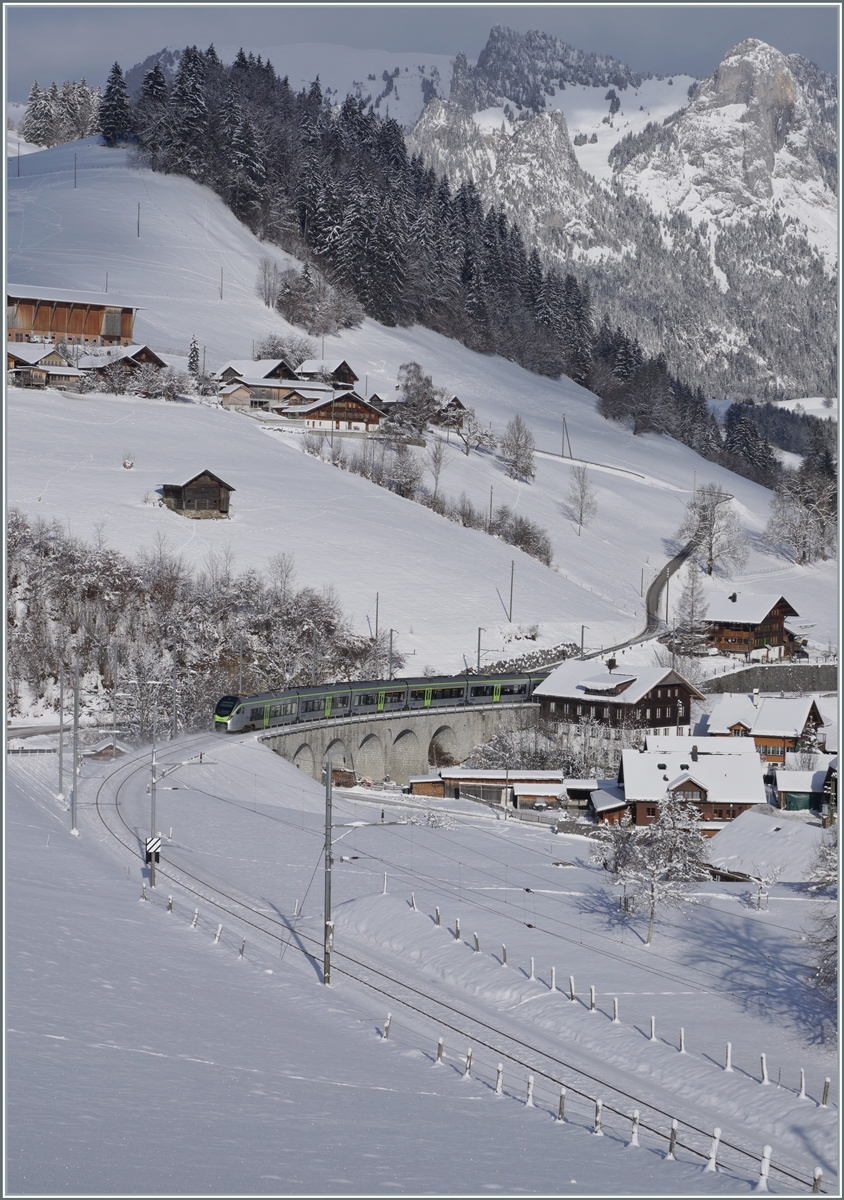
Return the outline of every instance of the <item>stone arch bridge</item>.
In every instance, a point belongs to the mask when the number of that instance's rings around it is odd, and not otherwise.
[[[520,703],[478,707],[446,707],[379,714],[357,719],[322,720],[279,729],[260,737],[262,742],[314,778],[320,779],[329,752],[334,767],[344,766],[361,776],[380,781],[387,776],[403,786],[414,775],[425,774],[431,765],[449,765],[464,760],[475,746],[491,739],[506,719],[533,709],[533,705]]]

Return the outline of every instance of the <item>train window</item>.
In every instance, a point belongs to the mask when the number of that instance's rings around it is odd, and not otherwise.
[[[332,706],[334,708],[343,708],[348,707],[349,701],[349,697],[345,694],[331,696]]]
[[[270,706],[269,718],[272,719],[289,715],[295,711],[295,700],[291,700]]]
[[[302,703],[301,710],[304,713],[313,712],[324,709],[324,698],[322,697],[306,700]]]
[[[263,719],[264,710],[262,705],[261,707],[257,707],[251,708],[250,713],[250,720],[258,720]]]
[[[411,701],[424,701],[424,690],[412,690],[410,693],[410,697]]]
[[[238,696],[230,695],[221,698],[218,703],[215,709],[215,714],[219,716],[227,716],[231,713],[238,701]]]
[[[375,694],[365,693],[355,695],[354,700],[354,706],[374,705],[377,701],[377,697]]]
[[[463,687],[453,687],[451,688],[439,688],[432,691],[432,699],[451,699],[462,698],[464,693]]]
[[[527,690],[527,684],[523,683],[524,684],[506,684],[501,686],[501,695],[524,695]]]
[[[480,685],[471,687],[470,692],[470,696],[473,697],[492,696],[493,692],[493,685]]]
[[[404,691],[399,691],[397,692],[391,692],[385,693],[385,703],[400,703],[404,701]]]

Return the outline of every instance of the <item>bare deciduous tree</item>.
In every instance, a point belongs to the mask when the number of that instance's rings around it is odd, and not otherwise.
[[[445,444],[437,438],[427,450],[427,465],[434,482],[434,498],[437,498],[440,475],[449,465],[451,456],[447,452]]]
[[[707,483],[700,487],[686,506],[686,512],[677,535],[682,540],[691,542],[695,557],[699,559],[708,575],[712,575],[716,566],[720,566],[727,570],[741,567],[747,561],[748,547],[736,512],[733,506],[733,498],[716,483]]]
[[[597,499],[589,478],[587,469],[583,464],[573,468],[570,486],[566,501],[566,508],[571,518],[578,522],[578,532],[579,536],[584,525],[588,525],[597,513]]]
[[[500,444],[500,449],[507,465],[507,473],[512,478],[531,481],[536,475],[534,456],[536,447],[533,434],[521,416],[517,414],[508,424]]]

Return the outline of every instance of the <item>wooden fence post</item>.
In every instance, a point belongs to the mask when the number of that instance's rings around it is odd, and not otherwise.
[[[828,1107],[828,1102],[830,1087],[830,1077],[825,1078],[821,1107]]]
[[[480,953],[480,949],[479,938],[476,931],[473,936],[474,936],[474,941],[475,953]]]
[[[637,1147],[640,1145],[638,1136],[639,1116],[639,1110],[634,1108],[632,1118],[632,1126],[631,1139],[628,1146]]]
[[[558,1115],[557,1119],[558,1123],[563,1123],[565,1120],[565,1111],[566,1089],[565,1087],[561,1087],[559,1102]]]
[[[388,1012],[385,1024],[383,1036],[383,1040],[389,1040],[391,1021],[391,1013]]]
[[[465,1061],[464,1078],[468,1080],[471,1076],[472,1056],[472,1050],[470,1046],[467,1050],[466,1060]]]
[[[590,985],[590,1012],[596,1012],[595,991],[595,987]]]
[[[529,979],[534,982],[535,979],[535,961],[533,957],[531,957],[530,962],[530,974]]]
[[[503,1064],[499,1062],[497,1065],[497,1073],[495,1091],[495,1096],[501,1096],[503,1093]]]
[[[768,1071],[767,1070],[766,1054],[762,1053],[760,1057],[761,1065],[761,1074],[762,1076],[761,1081],[762,1085],[769,1085]]]
[[[650,1041],[654,1042],[657,1040],[655,1032],[655,1016],[651,1016],[651,1024]]]
[[[823,1176],[822,1168],[816,1167],[814,1170],[812,1192],[815,1194],[820,1193]]]
[[[595,1120],[593,1133],[597,1136],[603,1136],[602,1125],[602,1102],[599,1098],[595,1103]]]
[[[669,1148],[667,1159],[673,1161],[675,1158],[675,1153],[678,1130],[678,1123],[676,1119],[672,1120]]]
[[[507,965],[507,952],[506,945],[502,943],[502,964],[505,968]]]
[[[570,1002],[576,1002],[575,981],[573,976],[569,976]]]
[[[768,1179],[772,1149],[770,1145],[765,1145],[763,1148],[762,1158],[760,1164],[760,1172],[759,1179],[754,1189],[757,1192],[768,1192]]]
[[[726,1047],[726,1058],[724,1071],[730,1074],[733,1070],[731,1063],[731,1042],[727,1042]]]
[[[618,1008],[618,999],[616,996],[613,1001],[613,1023],[619,1023]]]
[[[529,1074],[527,1082],[527,1090],[526,1107],[534,1107],[534,1076]]]
[[[455,925],[455,931],[454,940],[459,941],[460,939],[460,923],[459,918],[456,918]]]
[[[443,1059],[443,1049],[444,1045],[443,1038],[439,1038],[438,1042],[435,1066],[439,1066],[442,1065]]]
[[[721,1134],[721,1129],[716,1127],[713,1132],[713,1140],[711,1144],[710,1152],[708,1161],[704,1171],[708,1173],[714,1173],[717,1169],[717,1157]]]
[[[440,911],[437,906],[435,909],[435,924],[438,928],[441,924]]]

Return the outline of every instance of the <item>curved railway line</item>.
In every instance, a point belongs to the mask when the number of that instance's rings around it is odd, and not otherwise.
[[[639,1128],[664,1141],[669,1137],[665,1127],[658,1128],[655,1122],[663,1117],[669,1125],[676,1118],[683,1129],[702,1138],[706,1150],[678,1138],[676,1145],[704,1161],[708,1159],[712,1132],[665,1109],[594,1074],[493,1024],[490,1020],[467,1012],[451,999],[440,998],[355,955],[335,948],[331,954],[334,971],[405,1009],[482,1047],[592,1105],[601,1098],[604,1114],[611,1114],[627,1124],[631,1119],[631,1111],[618,1105],[626,1101],[640,1109]],[[293,931],[290,925],[267,915],[249,903],[176,864],[161,864],[156,872],[190,894],[281,945],[285,943],[317,964],[321,957],[322,941],[300,931]],[[138,836],[120,810],[120,794],[125,785],[148,766],[145,755],[131,758],[105,776],[97,788],[94,807],[106,832],[141,863],[145,861]],[[749,1172],[758,1172],[760,1153],[722,1136],[719,1153],[719,1168],[746,1182]],[[812,1190],[812,1181],[795,1165],[771,1159],[770,1170],[790,1190]],[[105,816],[112,807],[123,829],[115,830]],[[188,750],[194,740],[207,744],[208,734],[183,743]],[[609,1094],[617,1098],[615,1105],[602,1099]],[[313,953],[295,942],[311,943]],[[106,796],[110,785],[114,785],[114,797]],[[586,1090],[592,1084],[598,1095]],[[132,768],[117,782],[127,767]]]

